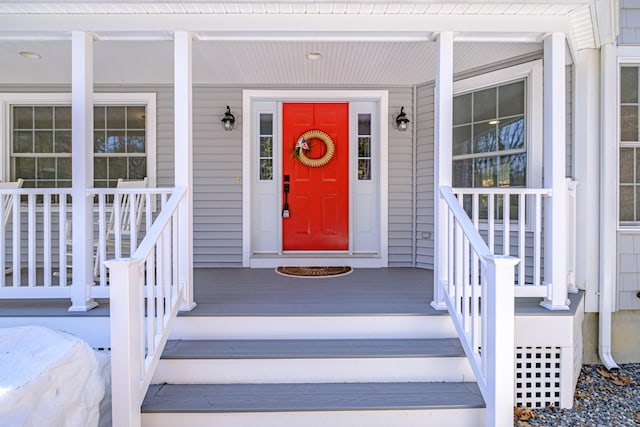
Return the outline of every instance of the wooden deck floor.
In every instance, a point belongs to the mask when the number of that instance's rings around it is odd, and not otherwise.
[[[429,305],[432,299],[432,271],[409,268],[358,269],[345,276],[322,278],[297,278],[281,276],[272,269],[217,269],[199,269],[195,271],[195,299],[198,305],[194,310],[183,315],[337,315],[385,314],[440,314]]]
[[[180,313],[181,316],[233,316],[330,315],[435,315],[446,314],[432,309],[433,274],[431,270],[408,268],[355,269],[350,275],[327,278],[295,278],[281,276],[272,269],[212,268],[194,270],[194,287],[196,308],[189,312]],[[68,313],[69,299],[52,300],[20,300],[0,298],[0,317],[25,316],[109,316],[109,300],[100,300],[98,308],[86,313]],[[574,315],[579,301],[583,297],[582,293],[570,295],[572,311],[549,311],[539,306],[539,298],[516,299],[516,314],[521,315]]]

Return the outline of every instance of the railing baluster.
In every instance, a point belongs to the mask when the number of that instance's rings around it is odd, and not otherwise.
[[[27,210],[28,214],[27,223],[28,249],[27,247],[28,264],[27,268],[28,274],[28,287],[35,287],[36,283],[36,215],[35,204],[36,198],[34,193],[30,193],[27,198],[28,202],[28,206]]]
[[[59,274],[59,287],[67,286],[67,254],[69,249],[67,247],[67,234],[71,231],[67,229],[67,195],[62,193],[59,197],[58,217],[59,239],[58,243],[59,247],[58,261],[59,267],[58,276]]]
[[[495,196],[493,192],[488,195],[488,247],[492,254],[495,252],[495,217],[494,213],[495,205]]]
[[[503,196],[503,255],[508,256],[510,253],[510,196],[506,192]]]
[[[526,219],[525,215],[526,209],[526,197],[524,193],[519,194],[518,215],[518,255],[521,261],[518,266],[519,270],[518,275],[518,284],[523,287],[526,283],[525,277],[526,255],[525,251],[526,245]]]
[[[155,246],[156,248],[156,278],[157,284],[156,315],[157,324],[156,328],[160,333],[162,332],[164,315],[165,287],[165,282],[166,278],[164,274],[165,262],[164,251],[165,253],[164,236],[164,232],[161,232]]]
[[[171,301],[172,272],[172,268],[171,261],[172,261],[171,232],[170,228],[172,223],[168,223],[165,227],[163,231],[163,259],[164,257],[163,264],[164,269],[163,274],[163,279],[164,293],[165,301]],[[164,318],[164,311],[163,316]]]
[[[179,287],[178,278],[178,268],[175,267],[178,266],[178,252],[177,248],[179,247],[178,242],[179,211],[176,211],[172,218],[172,258],[172,265],[173,281],[171,301],[177,296],[177,291]]]
[[[122,220],[121,216],[122,206],[122,194],[117,191],[114,197],[113,209],[114,209],[114,231],[115,258],[117,259],[122,257],[121,251],[122,247]]]
[[[129,212],[129,217],[128,221],[130,229],[129,236],[130,251],[129,256],[133,254],[137,248],[137,239],[138,227],[137,222],[139,205],[138,204],[138,197],[142,197],[135,193],[132,192],[128,194]]]
[[[480,285],[480,276],[479,261],[477,253],[474,249],[472,255],[471,306],[472,328],[471,339],[472,347],[476,353],[479,349],[481,344],[480,341],[481,333],[480,326],[480,308],[479,304],[481,303],[480,295],[481,289],[479,289]],[[479,195],[474,193],[472,200],[472,209],[473,215],[472,220],[475,228],[479,231]]]
[[[0,193],[0,269],[1,267],[0,276],[0,288],[4,288],[6,286],[5,281],[6,257],[5,250],[6,241],[5,218],[4,205],[6,196]]]
[[[98,240],[97,257],[99,277],[100,286],[103,287],[107,286],[106,268],[105,264],[107,248],[106,239],[107,239],[106,220],[106,195],[103,193],[98,195]]]
[[[542,285],[541,280],[541,261],[540,257],[541,249],[541,244],[542,214],[542,198],[540,194],[535,194],[535,209],[534,248],[533,261],[534,285],[538,286]]]
[[[48,248],[52,248],[51,227],[51,195],[45,193],[43,203],[43,245],[44,251],[43,255],[44,269],[44,287],[51,287],[52,266],[51,263],[51,250]]]
[[[13,233],[12,237],[13,241],[13,287],[19,287],[21,283],[21,231],[21,222],[22,218],[20,210],[20,195],[16,194],[13,198],[12,216],[13,226]]]
[[[447,219],[448,221],[448,243],[447,248],[448,254],[447,254],[449,262],[447,264],[447,281],[448,293],[454,292],[454,284],[455,280],[454,275],[454,262],[451,260],[454,260],[454,241],[455,219],[451,211],[448,211]]]

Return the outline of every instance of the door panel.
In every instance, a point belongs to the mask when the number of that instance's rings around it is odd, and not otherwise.
[[[288,175],[290,179],[290,192],[288,196],[290,214],[289,218],[283,218],[283,250],[348,250],[349,236],[348,135],[348,103],[284,103],[283,108],[283,177]],[[303,133],[313,129],[317,129],[329,134],[335,147],[335,153],[330,162],[320,167],[310,167],[301,163],[292,153],[299,138]],[[326,147],[321,140],[310,140],[311,151],[306,155],[311,158],[320,158],[326,153]]]

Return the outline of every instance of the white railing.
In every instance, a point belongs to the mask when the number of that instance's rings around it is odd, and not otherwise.
[[[71,206],[69,202],[71,193],[70,189],[2,189],[0,191],[0,269],[0,298],[66,298],[70,296],[70,277],[67,266],[67,258],[70,251],[67,216],[70,212]],[[6,212],[1,208],[6,203],[12,207]]]
[[[447,246],[443,251],[447,261],[447,279],[443,286],[444,299],[485,401],[486,407],[486,425],[494,427],[513,426],[514,386],[514,293],[514,269],[519,260],[515,257],[494,255],[481,236],[450,187],[441,187],[440,193],[448,208],[446,222],[448,231]],[[475,208],[476,216],[479,209]]]
[[[173,192],[174,188],[121,188],[99,189],[89,189],[89,194],[95,196],[95,204],[96,220],[94,226],[94,277],[96,285],[92,290],[92,297],[108,297],[108,278],[104,262],[108,259],[130,256],[136,251],[139,244],[149,231],[154,218],[154,208],[157,204],[159,199],[159,206],[163,209],[169,197]]]
[[[513,255],[520,259],[515,279],[516,296],[543,297],[548,293],[544,285],[543,240],[543,216],[545,200],[551,196],[551,189],[517,188],[456,188],[452,190],[471,219],[474,226],[480,233],[492,254]]]
[[[112,420],[114,426],[140,426],[140,408],[181,303],[184,298],[185,284],[178,280],[180,267],[178,248],[179,206],[186,201],[186,189],[181,187],[176,189],[131,257],[107,261],[106,265],[109,270],[111,299],[110,303],[112,383]]]

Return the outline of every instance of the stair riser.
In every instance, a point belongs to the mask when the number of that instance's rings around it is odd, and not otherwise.
[[[295,316],[291,317],[275,316],[249,317],[207,317],[183,316],[176,319],[170,339],[311,339],[404,338],[452,338],[457,336],[449,316]]]
[[[463,357],[433,357],[425,358],[413,357],[411,358],[362,358],[320,359],[248,359],[228,360],[220,359],[192,360],[162,359],[152,381],[155,384],[167,383],[172,384],[235,384],[258,383],[330,383],[353,382],[442,382],[447,381],[470,382],[475,380],[467,359]]]
[[[142,413],[142,427],[170,427],[181,426],[200,427],[205,426],[228,427],[344,427],[388,427],[392,426],[413,427],[438,426],[455,427],[484,427],[485,409],[473,408],[461,409],[401,410],[355,411],[325,411],[291,412],[224,413]]]

